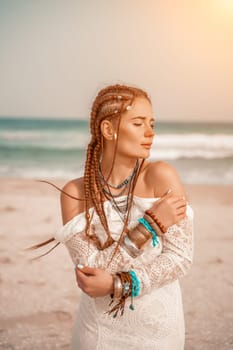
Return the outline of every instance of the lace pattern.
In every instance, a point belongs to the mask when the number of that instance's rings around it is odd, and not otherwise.
[[[187,272],[191,265],[193,256],[193,211],[188,205],[185,219],[170,228],[159,241],[159,245],[155,248],[148,244],[144,253],[136,258],[132,258],[124,249],[120,248],[108,268],[111,273],[124,270],[134,269],[141,282],[141,295],[134,299],[135,308],[133,312],[126,307],[131,302],[127,300],[124,316],[119,319],[114,319],[105,314],[111,297],[91,298],[83,293],[77,315],[77,319],[74,325],[72,343],[73,349],[85,350],[96,349],[106,350],[123,349],[156,349],[163,350],[167,349],[180,350],[184,347],[184,326],[182,302],[178,278],[182,277]],[[55,238],[65,244],[68,249],[74,264],[85,261],[89,266],[106,268],[117,243],[115,243],[103,251],[99,251],[92,243],[88,244],[85,234],[85,217],[83,213],[75,217],[57,231]],[[129,229],[138,224],[137,219],[142,216],[145,211],[150,208],[156,199],[134,197]],[[105,202],[105,208],[112,237],[117,240],[121,232],[123,223],[117,214],[112,208],[110,202]],[[97,215],[94,213],[91,228],[104,239],[104,234]]]
[[[187,217],[178,223],[178,224],[171,226],[163,237],[163,252],[153,261],[146,264],[142,264],[138,261],[135,262],[134,267],[136,273],[141,281],[143,292],[149,292],[154,287],[158,288],[163,286],[168,283],[170,283],[179,278],[185,275],[191,266],[193,258],[193,219],[187,216]]]

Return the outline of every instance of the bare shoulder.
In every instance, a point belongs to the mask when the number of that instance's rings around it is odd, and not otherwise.
[[[153,188],[155,197],[159,197],[163,195],[168,189],[172,189],[174,194],[181,196],[185,196],[185,191],[179,175],[176,169],[170,164],[164,161],[154,161],[156,162],[151,162],[147,165],[146,170],[146,180],[151,187]]]
[[[60,199],[61,203],[61,208],[63,224],[64,224],[70,220],[75,216],[84,211],[84,194],[83,177],[71,180],[63,186],[61,195]]]

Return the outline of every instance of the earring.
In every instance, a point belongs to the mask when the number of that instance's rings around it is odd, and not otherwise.
[[[114,139],[116,142],[117,138],[117,133],[115,131],[114,135]]]

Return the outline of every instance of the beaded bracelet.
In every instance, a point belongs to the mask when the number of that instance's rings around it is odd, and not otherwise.
[[[114,306],[107,312],[110,316],[113,312],[113,318],[117,317],[119,311],[121,316],[122,316],[124,312],[125,302],[128,297],[131,296],[131,302],[130,307],[129,305],[130,310],[134,310],[133,299],[134,297],[139,295],[140,293],[140,282],[136,274],[133,270],[128,271],[130,272],[119,272],[115,275],[114,276],[114,292],[111,296],[112,299],[109,305],[109,306],[114,302],[115,288],[115,282],[117,277],[119,278],[121,286],[122,286],[120,299],[118,301],[115,306]]]
[[[134,307],[133,298],[139,295],[140,293],[140,281],[137,276],[135,272],[132,270],[130,270],[129,273],[131,277],[132,284],[131,291],[131,303],[129,307],[132,310],[134,310]]]
[[[156,232],[158,236],[162,236],[163,234],[163,233],[156,222],[147,214],[145,213],[143,217],[148,221],[151,226]]]
[[[156,231],[152,228],[148,221],[143,217],[144,218],[139,218],[138,221],[140,223],[151,233],[152,237],[153,246],[155,247],[155,246],[160,243],[159,242],[158,240]]]
[[[135,272],[136,271],[131,270],[129,271],[132,281],[132,296],[135,297],[139,295],[140,295],[140,281],[137,276]]]
[[[166,232],[166,228],[158,219],[154,213],[150,210],[146,210],[146,212],[145,213],[149,215],[159,227],[164,234]]]

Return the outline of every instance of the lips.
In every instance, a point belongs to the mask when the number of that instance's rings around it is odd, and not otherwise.
[[[147,144],[140,144],[144,147],[147,148],[151,148],[152,144],[153,143],[149,143]]]

